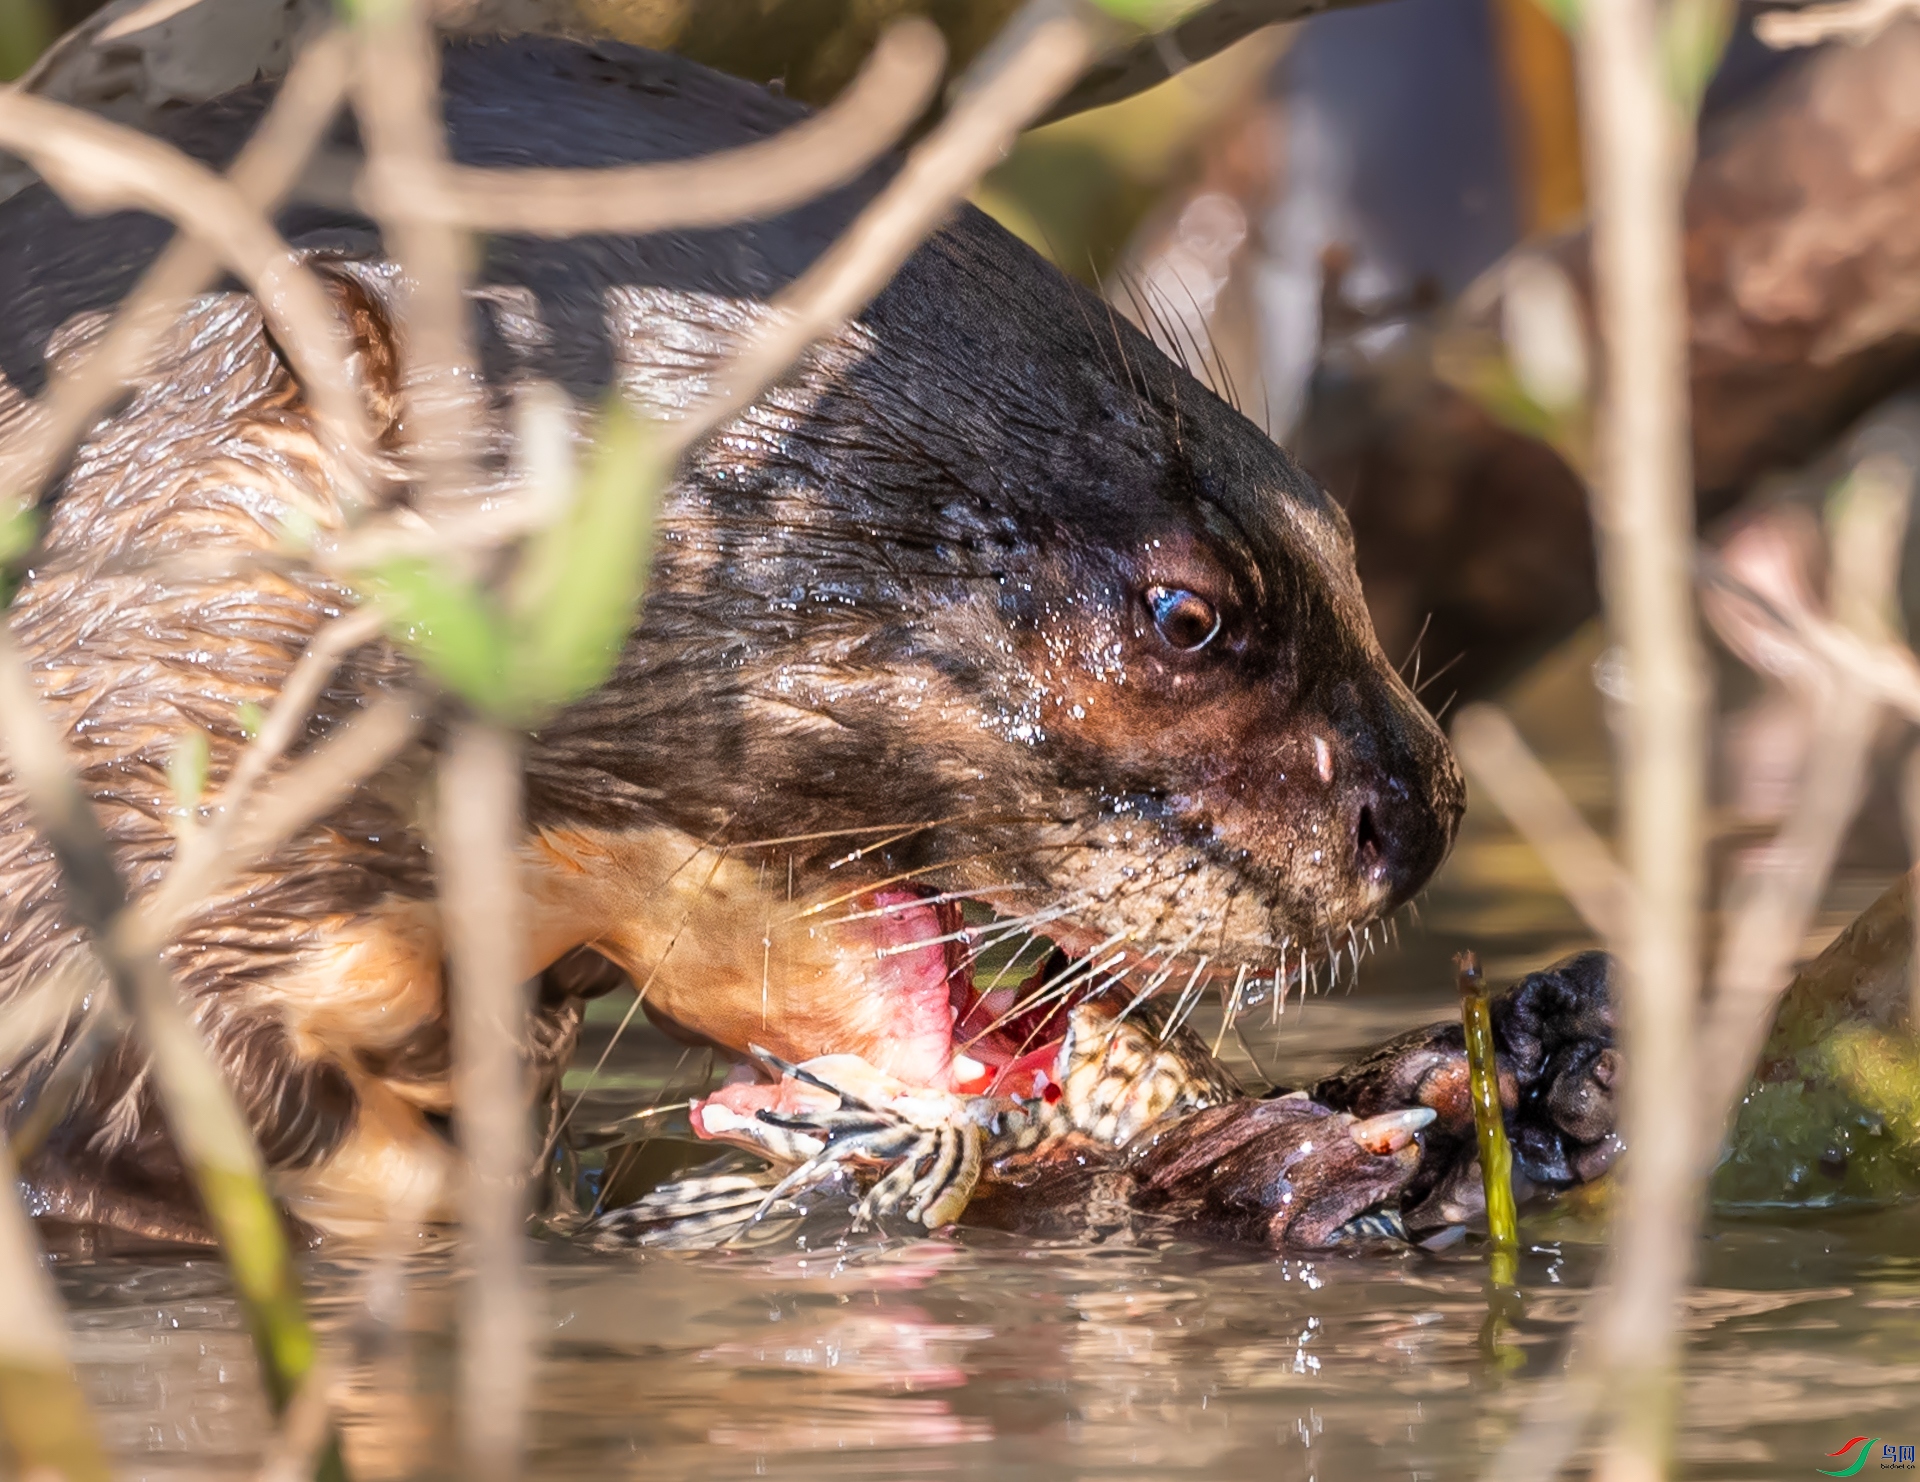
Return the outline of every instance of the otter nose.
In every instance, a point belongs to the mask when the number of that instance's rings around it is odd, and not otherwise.
[[[1392,910],[1416,893],[1445,859],[1463,808],[1463,788],[1444,738],[1418,702],[1394,685],[1365,685],[1346,682],[1333,688],[1327,713],[1341,756],[1332,780],[1349,828],[1352,867],[1361,883],[1375,893],[1381,910]]]
[[[1381,890],[1384,909],[1393,909],[1414,895],[1441,864],[1452,840],[1454,817],[1442,818],[1432,799],[1397,775],[1390,774],[1355,783],[1350,804],[1352,851],[1355,871],[1364,882]]]

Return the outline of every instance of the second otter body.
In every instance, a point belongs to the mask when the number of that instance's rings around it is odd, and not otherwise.
[[[788,1060],[853,1053],[910,1082],[964,1088],[1051,1043],[1073,993],[1269,976],[1327,957],[1424,883],[1451,843],[1462,789],[1442,736],[1374,642],[1341,514],[1260,431],[1006,233],[969,210],[927,244],[863,316],[684,462],[667,497],[646,609],[612,679],[530,738],[526,776],[529,975],[589,947],[645,985],[650,1015],[736,1052],[755,1042]],[[94,430],[56,497],[11,620],[136,890],[158,879],[172,851],[166,757],[188,727],[211,738],[216,788],[243,744],[246,707],[269,704],[308,638],[353,596],[318,575],[182,575],[167,564],[188,549],[270,550],[287,524],[341,525],[338,473],[251,300],[222,293],[200,299],[125,407]],[[353,1223],[408,1191],[431,1202],[447,1180],[448,1048],[431,846],[415,814],[432,742],[198,914],[169,953],[295,1211],[322,1228]],[[492,244],[474,301],[495,408],[495,462],[511,465],[514,398],[532,381],[560,384],[585,406],[613,388],[661,416],[685,405],[766,301],[827,247],[876,181],[772,221],[697,235]],[[695,155],[778,131],[802,110],[689,63],[625,47],[526,39],[450,45],[443,56],[449,139],[469,163],[593,165]],[[144,217],[82,223],[39,187],[0,208],[0,279],[7,301],[0,416],[18,417],[53,358],[83,342],[165,236]],[[30,1173],[44,1213],[170,1234],[193,1224],[132,1046],[107,1060]],[[350,314],[379,415],[403,421],[407,388],[390,383],[392,273],[368,222],[300,207],[281,221]],[[7,787],[0,993],[15,995],[85,946],[62,912],[52,861]],[[958,912],[966,897],[1066,949],[1035,981],[1059,986],[1039,1009],[975,990]],[[410,671],[393,648],[373,642],[343,666],[310,728],[316,740]],[[183,146],[217,161],[232,155],[268,100],[264,86],[184,113],[173,130]],[[549,972],[543,1044],[563,1050],[574,980]],[[58,1044],[8,1066],[7,1095],[30,1096]]]

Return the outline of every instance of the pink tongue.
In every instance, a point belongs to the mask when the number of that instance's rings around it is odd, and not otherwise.
[[[957,903],[929,903],[913,892],[897,888],[878,891],[867,899],[867,908],[883,912],[868,919],[873,945],[872,971],[876,976],[885,1013],[886,1054],[868,1058],[906,1083],[947,1089],[952,1086],[953,1025],[958,1011],[955,1000],[969,996],[965,941],[941,941],[959,932],[961,921]]]
[[[864,987],[851,1043],[823,1048],[859,1053],[872,1065],[908,1084],[973,1094],[1031,1096],[1043,1094],[1058,1049],[1057,1034],[1042,1045],[1029,1024],[1015,1023],[1022,1036],[1010,1040],[1006,1027],[983,1035],[979,1032],[1013,1006],[1023,990],[1006,989],[981,997],[973,992],[959,907],[951,902],[930,902],[908,889],[879,890],[861,900],[862,917],[842,929],[863,931],[868,941],[857,950]],[[706,1104],[749,1118],[758,1110],[798,1110],[822,1093],[786,1079],[776,1087],[743,1066],[712,1098],[694,1108],[694,1124],[704,1137]],[[960,1022],[961,1043],[956,1044],[956,1020]]]

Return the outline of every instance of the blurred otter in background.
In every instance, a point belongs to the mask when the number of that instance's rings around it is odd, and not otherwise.
[[[647,607],[611,681],[543,726],[527,748],[524,880],[533,906],[523,968],[543,976],[534,1059],[548,1078],[566,1063],[581,994],[607,985],[607,962],[648,985],[648,1014],[692,1039],[788,1058],[852,1054],[907,1082],[965,1092],[1060,1041],[1068,1008],[1091,993],[1290,978],[1366,944],[1368,927],[1418,891],[1448,851],[1463,801],[1446,741],[1374,641],[1343,515],[1271,441],[1006,233],[969,209],[919,251],[868,311],[685,461],[666,497]],[[340,482],[299,387],[244,294],[201,297],[121,409],[94,428],[53,499],[10,620],[135,891],[152,886],[172,854],[167,758],[189,728],[209,736],[216,788],[243,745],[246,707],[269,705],[310,636],[354,600],[338,581],[270,564],[211,577],[175,564],[183,552],[271,553],[289,521],[341,528]],[[201,910],[167,953],[295,1214],[320,1229],[346,1229],[406,1199],[437,1210],[451,1174],[449,1049],[432,844],[417,820],[432,740]],[[771,222],[637,239],[491,240],[473,299],[493,404],[491,466],[510,478],[514,400],[530,382],[558,383],[584,404],[613,388],[663,417],[685,405],[767,299],[813,262],[877,185],[876,177]],[[452,152],[470,164],[587,166],[695,156],[777,132],[805,110],[688,62],[619,45],[524,39],[451,44],[442,58]],[[39,186],[0,207],[0,419],[18,418],[54,360],[83,344],[168,234],[150,217],[79,220]],[[41,1215],[184,1239],[202,1226],[158,1115],[137,1045],[100,1062],[70,1114],[25,1169]],[[279,224],[339,297],[390,429],[405,407],[392,375],[391,272],[371,223],[346,211],[296,204]],[[0,996],[13,997],[86,950],[17,788],[2,789]],[[1045,960],[1019,998],[976,989],[960,904],[985,902]],[[180,112],[166,131],[199,158],[228,161],[271,99],[265,84]],[[317,741],[411,672],[394,648],[375,641],[343,664],[308,730]],[[64,1048],[53,1042],[7,1065],[0,1086],[17,1117]]]

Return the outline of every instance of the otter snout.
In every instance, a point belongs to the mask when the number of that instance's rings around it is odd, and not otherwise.
[[[1377,898],[1381,912],[1393,910],[1413,896],[1439,868],[1451,846],[1464,808],[1464,786],[1448,743],[1424,708],[1396,683],[1382,686],[1369,700],[1356,683],[1338,685],[1327,711],[1344,751],[1333,778],[1349,829],[1352,867],[1364,892]]]

